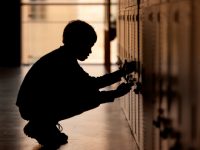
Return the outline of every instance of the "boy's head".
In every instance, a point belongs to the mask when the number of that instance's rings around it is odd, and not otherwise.
[[[95,31],[93,27],[87,23],[83,21],[79,20],[73,20],[69,22],[65,28],[63,34],[63,43],[68,47],[69,47],[73,48],[77,50],[77,58],[82,61],[86,59],[89,54],[90,52],[91,54],[91,48],[97,40],[97,36]]]

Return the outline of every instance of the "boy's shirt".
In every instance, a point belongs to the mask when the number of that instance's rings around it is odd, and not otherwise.
[[[68,51],[63,45],[60,48],[53,51],[40,58],[31,68],[26,75],[21,85],[18,95],[16,105],[19,107],[31,107],[44,106],[48,107],[54,106],[58,106],[61,104],[65,105],[70,108],[79,105],[83,105],[87,107],[91,107],[88,105],[98,105],[104,101],[114,101],[113,91],[99,91],[99,89],[112,84],[116,82],[121,80],[122,73],[121,71],[117,71],[113,73],[105,75],[101,77],[92,77],[82,69],[82,68],[78,63],[76,58],[73,52]]]

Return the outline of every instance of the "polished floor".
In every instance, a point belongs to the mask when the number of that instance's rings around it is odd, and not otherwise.
[[[59,148],[61,150],[137,150],[137,147],[132,135],[125,117],[121,108],[120,107],[120,103],[118,99],[114,99],[116,100],[112,103],[101,104],[98,108],[88,111],[80,115],[59,122],[63,128],[63,132],[69,136],[68,143],[64,145]],[[0,150],[38,150],[40,146],[35,139],[32,139],[28,137],[23,133],[23,129],[27,122],[21,118],[19,113],[18,108],[15,104],[18,91],[21,83],[24,77],[31,66],[20,66],[22,67],[7,68],[1,67],[0,70]],[[92,76],[100,76],[105,74],[106,72],[103,65],[82,65],[83,69],[87,72]],[[116,89],[118,84],[115,84],[100,90],[105,90]],[[111,70],[114,71],[118,68],[114,65]]]

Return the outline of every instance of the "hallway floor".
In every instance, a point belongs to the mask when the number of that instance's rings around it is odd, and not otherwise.
[[[101,104],[98,108],[85,112],[82,114],[59,122],[63,128],[63,132],[69,136],[68,143],[60,147],[60,150],[137,150],[137,147],[132,135],[125,117],[121,108],[120,107],[120,103],[118,99],[114,99],[116,100],[112,103]],[[27,72],[30,68],[30,66],[20,66],[22,67],[6,68],[0,68],[0,150],[38,150],[40,146],[35,139],[32,139],[28,137],[23,133],[23,129],[27,122],[21,118],[19,113],[18,108],[15,104],[19,88],[23,79]],[[87,72],[92,76],[100,76],[105,74],[106,72],[103,65],[82,65],[83,69]],[[100,90],[107,90],[116,89],[117,84],[115,84]],[[113,71],[117,70],[117,66],[113,66],[111,70]]]

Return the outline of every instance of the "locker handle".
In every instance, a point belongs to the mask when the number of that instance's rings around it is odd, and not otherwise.
[[[160,21],[161,16],[160,12],[157,14],[157,19],[159,23]]]
[[[132,20],[134,23],[135,19],[135,15],[132,16]]]
[[[158,120],[159,121],[155,121],[154,119],[153,123],[156,127],[160,128],[160,126],[161,122],[164,126],[164,131],[163,129],[160,133],[160,136],[165,139],[170,136],[172,138],[174,138],[179,139],[180,137],[180,133],[176,131],[172,128],[171,120],[166,118],[160,117],[159,115]]]
[[[136,20],[138,23],[139,19],[139,14],[137,14],[136,16]]]
[[[153,13],[150,13],[148,17],[148,18],[152,23],[153,21]]]
[[[174,19],[177,24],[179,21],[179,12],[177,10],[174,15]]]

